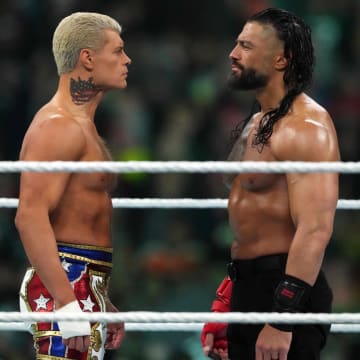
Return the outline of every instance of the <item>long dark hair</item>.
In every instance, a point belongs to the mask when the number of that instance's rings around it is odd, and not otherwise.
[[[288,62],[284,75],[284,81],[287,89],[287,93],[281,101],[278,107],[265,113],[261,119],[259,125],[258,130],[254,137],[253,144],[262,148],[267,144],[268,140],[272,134],[274,124],[280,119],[287,114],[294,100],[297,96],[311,85],[314,66],[315,63],[314,50],[311,37],[311,29],[303,20],[292,13],[286,10],[274,8],[269,8],[250,17],[247,22],[256,22],[267,25],[271,25],[275,30],[278,37],[284,44],[284,55]],[[244,120],[232,131],[230,140],[232,145],[236,140],[254,114],[252,113]]]

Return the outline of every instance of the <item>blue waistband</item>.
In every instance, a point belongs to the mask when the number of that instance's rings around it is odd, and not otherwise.
[[[71,258],[75,260],[81,260],[85,261],[89,260],[91,262],[98,263],[104,263],[104,265],[111,266],[112,260],[112,248],[104,248],[95,246],[85,245],[58,243],[58,252],[63,256]]]

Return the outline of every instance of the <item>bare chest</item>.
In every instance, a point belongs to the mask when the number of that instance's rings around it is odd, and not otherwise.
[[[253,141],[255,134],[255,127],[253,123],[249,123],[235,143],[228,157],[228,161],[274,161],[275,159],[271,151],[271,138],[268,144],[262,147],[253,145]],[[246,190],[253,191],[259,191],[270,187],[276,183],[279,178],[279,174],[259,173],[243,173],[239,174],[228,174],[226,177],[226,183],[230,188],[235,178],[236,178],[236,183]]]
[[[99,172],[94,172],[92,173],[79,173],[74,177],[74,181],[83,187],[95,191],[102,191],[109,192],[115,188],[116,184],[116,175],[111,173]],[[112,159],[109,151],[104,141],[96,134],[91,136],[89,135],[87,138],[87,145],[86,152],[82,160],[83,161],[97,161],[101,162],[106,161],[111,161]]]

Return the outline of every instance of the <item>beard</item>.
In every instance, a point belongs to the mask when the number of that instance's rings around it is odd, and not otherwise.
[[[268,82],[268,76],[261,74],[251,67],[246,69],[240,65],[237,65],[242,71],[240,75],[236,74],[237,73],[232,72],[229,77],[228,82],[229,87],[234,90],[255,90],[266,86]]]

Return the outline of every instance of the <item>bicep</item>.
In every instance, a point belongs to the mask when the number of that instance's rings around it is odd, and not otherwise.
[[[289,205],[292,218],[295,226],[304,225],[310,228],[317,228],[323,226],[331,228],[338,198],[338,175],[334,173],[314,173],[300,174],[288,174],[287,176],[289,199]]]
[[[60,200],[70,177],[70,173],[46,173],[26,172],[22,173],[20,183],[19,206],[24,207],[36,207],[40,206],[44,207],[49,211],[55,208]]]

